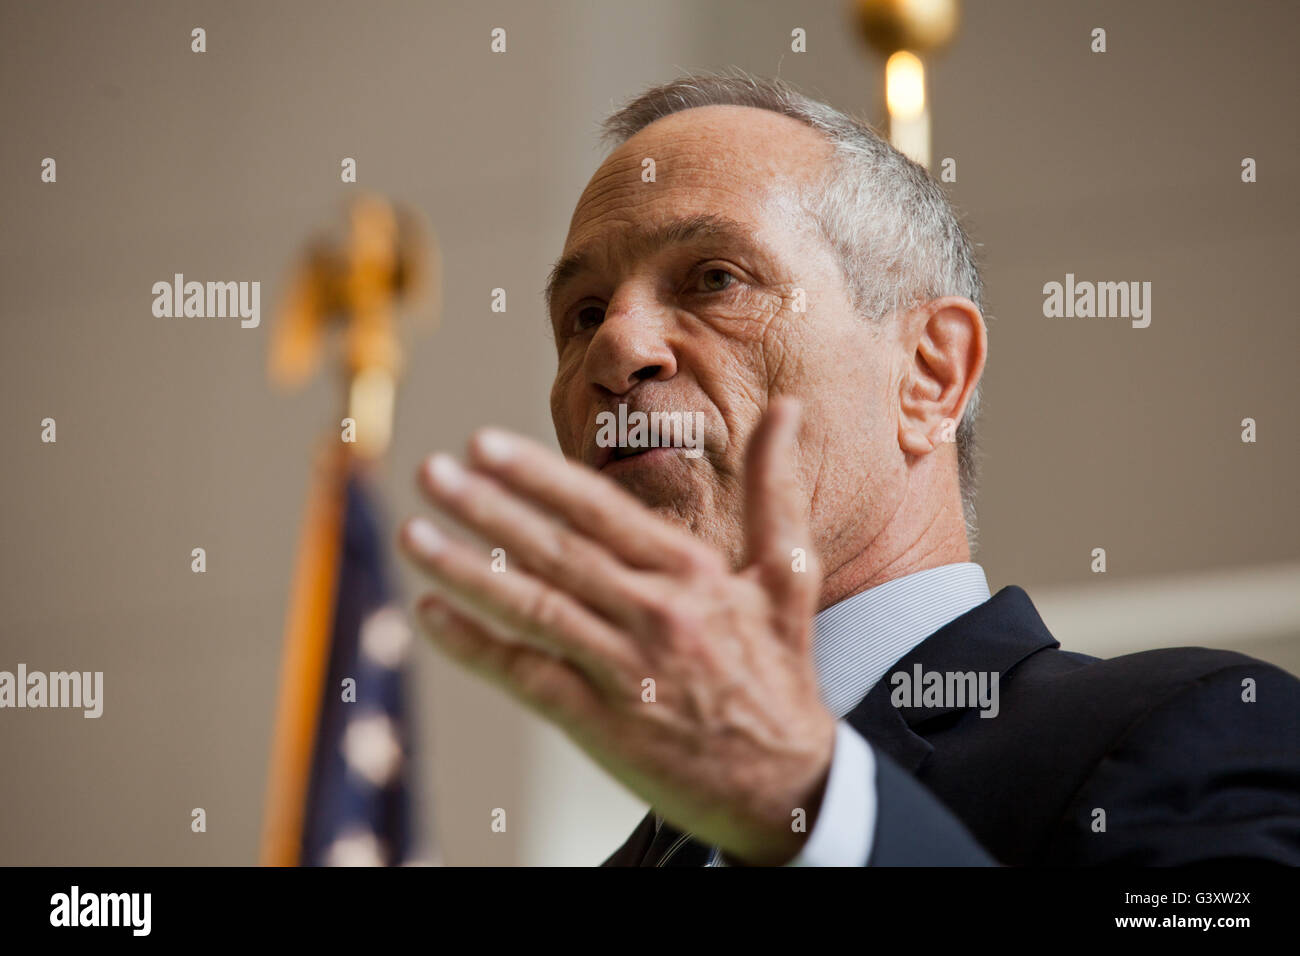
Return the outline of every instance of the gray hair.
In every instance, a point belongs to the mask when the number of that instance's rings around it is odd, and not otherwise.
[[[922,167],[895,149],[867,123],[803,95],[782,80],[754,77],[738,69],[724,73],[693,73],[645,91],[609,116],[602,125],[604,140],[611,146],[619,145],[656,120],[687,109],[723,104],[763,109],[796,119],[824,135],[834,148],[834,158],[806,202],[821,232],[838,256],[857,312],[870,319],[880,320],[943,295],[965,296],[983,313],[983,286],[971,241],[941,186]],[[978,473],[975,427],[981,394],[977,383],[956,430],[960,490],[968,540],[975,545],[975,496]]]

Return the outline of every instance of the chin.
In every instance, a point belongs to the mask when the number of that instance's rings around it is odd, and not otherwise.
[[[671,524],[681,528],[698,540],[721,552],[733,568],[739,569],[744,556],[743,537],[736,522],[716,514],[701,504],[699,497],[679,494],[665,499],[648,500],[634,489],[628,488],[639,498],[659,517]]]
[[[734,565],[744,550],[740,540],[738,517],[718,513],[718,502],[722,499],[719,488],[689,467],[681,467],[680,461],[675,468],[623,466],[610,469],[608,477],[635,497],[662,519],[685,530],[693,536],[723,552]]]
[[[699,513],[702,496],[692,482],[682,480],[680,476],[669,478],[663,474],[626,473],[612,476],[612,480],[638,499],[649,508],[671,520],[680,515]]]

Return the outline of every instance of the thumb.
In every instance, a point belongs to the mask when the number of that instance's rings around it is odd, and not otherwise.
[[[821,581],[807,519],[809,503],[800,486],[795,465],[796,438],[802,408],[795,399],[774,398],[750,439],[746,460],[746,494],[745,509],[747,556],[746,566],[755,569],[787,625],[786,633],[804,634],[816,606]]]

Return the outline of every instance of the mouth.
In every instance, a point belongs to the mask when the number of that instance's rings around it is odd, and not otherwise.
[[[640,448],[624,447],[599,448],[597,459],[594,465],[598,471],[606,472],[653,463],[680,450],[670,447],[661,446]]]

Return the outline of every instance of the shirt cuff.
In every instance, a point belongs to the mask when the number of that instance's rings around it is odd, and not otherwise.
[[[801,852],[787,866],[828,866],[857,867],[867,865],[873,847],[877,808],[875,759],[870,745],[844,720],[837,722],[834,750],[826,788],[811,832]]]

